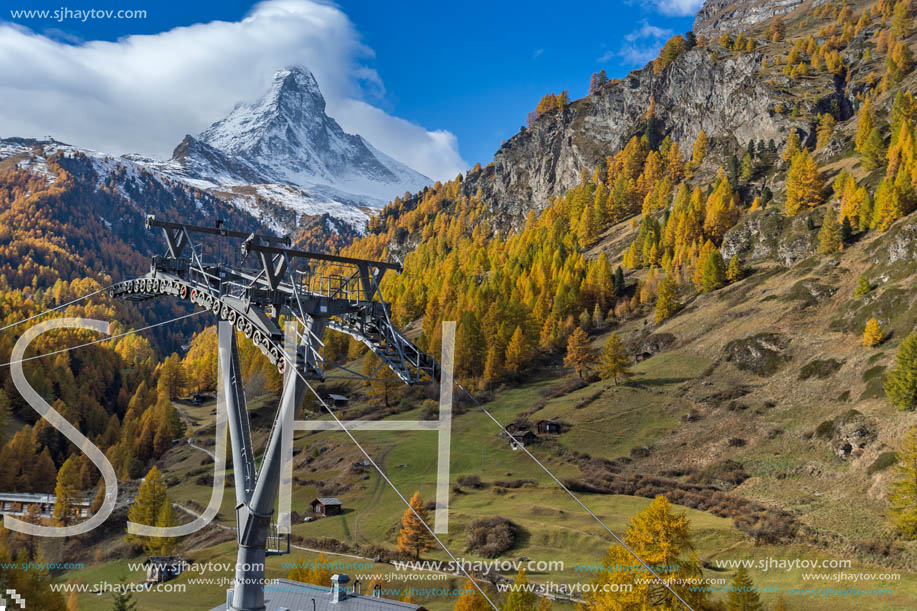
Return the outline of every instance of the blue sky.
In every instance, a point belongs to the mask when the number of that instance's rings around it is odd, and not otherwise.
[[[604,68],[609,76],[624,75],[631,69],[645,65],[648,52],[653,58],[664,39],[654,36],[626,41],[633,32],[646,31],[645,23],[674,33],[691,29],[693,17],[667,17],[638,3],[583,1],[576,2],[538,1],[520,2],[497,1],[480,3],[473,9],[466,3],[436,3],[436,11],[429,9],[434,3],[411,0],[389,3],[386,11],[378,11],[378,2],[343,2],[343,8],[354,20],[368,45],[376,51],[375,65],[383,78],[394,113],[430,127],[444,127],[457,135],[463,157],[471,163],[490,161],[501,141],[514,135],[543,94],[567,89],[573,99],[585,96],[592,73]]]
[[[309,62],[329,100],[329,114],[338,117],[345,129],[370,131],[367,137],[387,152],[416,165],[423,162],[411,157],[412,136],[405,134],[403,151],[398,151],[398,118],[433,132],[444,129],[457,139],[430,136],[439,146],[457,148],[457,156],[434,151],[427,156],[441,155],[440,163],[419,169],[442,174],[462,165],[489,161],[502,140],[513,136],[544,92],[568,90],[574,99],[586,94],[590,75],[603,67],[612,78],[644,64],[670,35],[690,29],[699,0],[651,0],[624,2],[529,2],[437,3],[415,0],[383,3],[366,0],[343,0],[336,5],[342,15],[321,16],[330,41],[351,37],[353,41],[328,56],[328,66],[322,66],[321,37],[310,34],[314,48],[303,53],[292,41],[291,51],[272,48],[251,65],[238,62],[240,71],[262,69],[290,54],[289,63]],[[9,12],[0,14],[8,29],[0,28],[0,52],[6,36],[9,48],[24,49],[35,46],[40,52],[54,42],[54,54],[40,66],[43,81],[35,90],[67,89],[66,76],[48,71],[47,65],[80,50],[115,54],[127,39],[134,50],[178,27],[215,22],[238,22],[258,11],[255,3],[229,0],[162,4],[145,0],[28,2],[11,0],[10,9],[146,9],[144,19],[13,19]],[[24,121],[0,115],[0,136],[37,134],[8,133],[17,129],[36,131],[54,119],[23,107]],[[200,101],[192,116],[174,120],[174,131],[191,130],[216,118],[206,112],[224,112],[221,103]],[[145,52],[137,78],[167,79],[169,68],[155,55],[167,53],[165,43]],[[125,150],[136,150],[144,131],[121,127]],[[69,126],[50,125],[48,133],[87,138]],[[113,135],[107,139],[80,144],[119,149]],[[116,76],[104,76],[102,89],[118,90]],[[68,106],[89,105],[95,101],[80,102],[68,89]],[[92,124],[92,116],[75,115],[71,123]],[[102,51],[94,41],[111,41],[117,45]],[[25,73],[16,87],[19,92],[30,87]],[[273,0],[273,6],[295,5],[299,0]],[[264,73],[248,87],[256,88],[271,76]],[[386,115],[386,127],[369,125],[381,115]],[[341,71],[349,72],[347,82],[332,82]],[[160,147],[143,153],[165,154],[165,139]],[[200,57],[201,65],[217,62],[220,58]],[[229,88],[224,97],[241,96],[240,90]],[[357,111],[371,106],[374,119]],[[116,108],[98,112],[101,117],[118,113]],[[176,144],[183,133],[167,134]],[[155,129],[168,132],[172,124],[163,124]]]

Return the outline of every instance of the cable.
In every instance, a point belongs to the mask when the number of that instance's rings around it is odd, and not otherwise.
[[[464,386],[456,381],[453,376],[451,382],[457,387],[507,435],[516,446],[520,448],[565,492],[585,511],[621,546],[632,556],[682,604],[690,611],[694,610],[678,593],[629,546],[615,533],[577,496],[565,485],[539,460],[494,417]],[[341,427],[369,459],[368,455],[335,415],[327,406],[318,394],[300,374],[300,376],[330,414]],[[386,480],[394,489],[394,487],[386,476]],[[403,501],[403,496],[395,489]]]
[[[460,389],[520,448],[565,492],[585,511],[620,545],[631,555],[680,602],[690,611],[694,611],[692,607],[589,508],[516,438],[462,385],[453,379],[450,381]],[[448,554],[458,568],[474,585],[495,611],[499,611],[497,607],[471,575],[419,514],[405,497],[336,415],[299,369],[294,366],[293,370],[339,427],[345,433],[419,521],[443,550]],[[42,358],[63,352],[99,343],[194,316],[208,310],[200,310],[183,316],[129,332],[41,355],[23,359],[19,362]],[[275,342],[267,340],[294,364],[296,359]],[[42,313],[10,326],[22,323],[44,314]],[[78,301],[99,293],[101,290],[74,301]],[[2,367],[14,364],[11,362],[0,365]],[[53,311],[68,304],[47,311]]]
[[[430,534],[439,545],[449,556],[457,568],[467,577],[495,611],[500,611],[483,589],[436,534],[405,497],[352,434],[338,418],[320,395],[308,381],[299,369],[294,365],[293,370],[318,400],[328,413],[378,472]],[[292,363],[296,362],[295,355],[291,355],[275,343],[271,342]]]
[[[115,285],[110,285],[61,305],[55,307],[14,323],[9,324],[1,328],[0,327],[0,332],[5,330],[32,320],[39,317],[66,307],[93,296],[106,291]]]
[[[586,505],[566,486],[539,460],[496,419],[465,387],[453,379],[452,383],[460,389],[509,437],[516,446],[520,448],[553,479],[556,484],[564,491],[607,532],[654,577],[689,610],[693,611],[692,607],[666,582],[629,546],[616,534]]]
[[[39,359],[58,354],[108,341],[111,341],[129,335],[182,320],[205,312],[207,310],[201,310],[175,318],[150,325],[142,328],[124,332],[116,335],[102,338],[82,344],[61,349],[55,351],[1,364],[0,367],[5,367],[17,363],[22,363],[33,360]]]

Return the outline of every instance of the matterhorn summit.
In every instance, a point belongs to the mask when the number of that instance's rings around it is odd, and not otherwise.
[[[243,182],[252,183],[251,177],[240,167],[254,171],[262,178],[261,182],[294,185],[314,193],[354,203],[378,205],[408,191],[418,191],[431,182],[428,178],[381,152],[359,135],[345,133],[338,123],[326,114],[325,100],[312,73],[301,66],[279,70],[275,75],[269,91],[255,103],[237,105],[230,114],[201,133],[197,139],[209,148],[220,152],[227,157],[227,170]]]

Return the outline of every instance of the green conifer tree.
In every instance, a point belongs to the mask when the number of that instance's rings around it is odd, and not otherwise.
[[[884,384],[884,389],[891,402],[902,410],[912,410],[917,408],[917,331],[912,331],[902,342],[899,347],[895,359],[895,367],[887,374]]]
[[[818,241],[817,252],[820,254],[833,254],[843,249],[843,241],[841,227],[836,215],[829,205],[827,210],[820,230],[818,236]]]
[[[745,568],[740,567],[730,585],[727,600],[727,607],[728,611],[764,611],[764,607],[753,583]]]
[[[726,266],[719,250],[713,250],[709,255],[704,265],[702,281],[702,288],[704,293],[709,293],[725,286],[726,280]]]

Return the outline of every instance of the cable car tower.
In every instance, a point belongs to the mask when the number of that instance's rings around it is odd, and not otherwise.
[[[237,611],[264,611],[264,562],[267,555],[289,553],[289,533],[284,547],[271,527],[281,473],[283,428],[280,417],[284,410],[295,410],[302,402],[306,390],[305,379],[323,380],[326,366],[347,369],[323,359],[323,335],[328,328],[350,335],[367,346],[407,385],[441,378],[438,362],[409,341],[391,322],[390,309],[380,293],[379,284],[386,270],[401,272],[401,264],[344,257],[292,249],[290,239],[228,231],[220,220],[214,228],[159,221],[152,215],[146,218],[146,229],[162,229],[167,248],[165,255],[153,257],[150,271],[145,276],[121,282],[110,289],[111,296],[137,302],[163,296],[173,296],[205,308],[227,324],[219,324],[221,376],[227,408],[234,469],[238,550],[235,585],[230,609]],[[285,378],[280,402],[258,471],[256,467],[235,330],[254,343]],[[242,262],[256,261],[249,267],[205,260],[206,245],[194,238],[216,239],[221,246],[228,241],[241,248]],[[285,338],[280,326],[282,316],[295,335]]]

